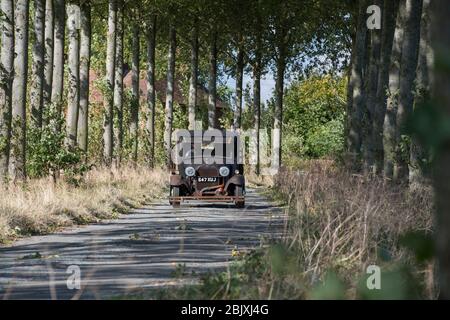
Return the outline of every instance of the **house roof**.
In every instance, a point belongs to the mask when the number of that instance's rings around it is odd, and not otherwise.
[[[103,103],[103,96],[101,91],[96,87],[95,82],[99,77],[97,73],[93,70],[90,71],[90,81],[91,103]],[[176,78],[174,88],[174,102],[180,105],[188,105],[188,98],[187,93],[184,93],[181,87],[179,79]],[[166,79],[160,79],[155,81],[155,89],[157,98],[164,104],[167,87],[167,83]],[[197,92],[197,100],[199,105],[208,103],[208,90],[199,84]],[[146,101],[147,95],[147,88],[146,75],[142,72],[139,83],[140,89],[140,98],[142,101]],[[128,72],[124,79],[124,88],[131,88],[132,82],[132,77],[131,72]],[[226,103],[219,99],[217,99],[217,108],[220,109],[226,106]]]

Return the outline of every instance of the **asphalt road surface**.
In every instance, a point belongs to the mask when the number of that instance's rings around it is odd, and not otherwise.
[[[232,252],[242,252],[264,244],[269,239],[279,237],[283,230],[284,220],[283,211],[272,204],[255,190],[248,190],[246,197],[246,208],[238,209],[231,205],[209,204],[185,204],[175,210],[163,201],[122,216],[118,219],[68,230],[52,235],[31,237],[17,242],[10,246],[0,247],[0,299],[105,299],[122,296],[141,290],[149,290],[162,287],[195,283],[198,278],[192,272],[198,273],[224,270],[233,259]],[[181,269],[188,275],[184,277],[176,276]]]

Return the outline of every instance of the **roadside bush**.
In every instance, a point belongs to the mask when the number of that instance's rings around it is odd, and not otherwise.
[[[340,155],[343,151],[344,147],[344,128],[342,119],[336,119],[318,127],[317,129],[312,131],[306,139],[304,147],[305,151],[305,155],[311,158],[333,158]]]
[[[284,111],[284,139],[283,143],[285,159],[291,157],[318,158],[332,156],[342,151],[343,145],[343,127],[345,110],[346,92],[346,82],[344,78],[337,78],[330,75],[324,76],[314,76],[292,83],[286,92]]]
[[[44,115],[44,125],[40,128],[31,127],[27,135],[28,143],[28,151],[27,172],[31,178],[41,178],[51,175],[55,180],[61,170],[64,172],[65,176],[69,178],[84,174],[87,170],[86,166],[82,163],[83,155],[80,149],[68,147],[65,143],[66,136],[64,126],[64,118],[58,114],[57,109],[54,105],[49,105]]]

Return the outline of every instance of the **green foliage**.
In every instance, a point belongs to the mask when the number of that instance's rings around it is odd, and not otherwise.
[[[410,231],[404,235],[400,238],[399,242],[401,246],[406,248],[412,252],[415,255],[417,262],[421,263],[432,260],[435,254],[435,247],[433,239],[431,233],[426,233],[422,231]]]
[[[299,81],[293,83],[286,93],[285,101],[284,122],[285,127],[284,142],[284,151],[287,157],[292,156],[314,158],[318,158],[338,155],[343,149],[343,138],[346,91],[346,80],[343,78],[336,78],[329,75],[324,76],[315,76]]]
[[[407,124],[406,133],[412,134],[416,135],[423,144],[431,148],[435,152],[442,148],[443,144],[450,138],[450,118],[440,109],[435,101],[428,100],[415,108],[414,112],[409,119]]]
[[[345,285],[343,282],[335,272],[328,272],[325,277],[324,281],[312,289],[311,295],[312,299],[317,300],[341,300],[345,298]]]
[[[90,162],[97,163],[102,163],[103,157],[103,120],[104,122],[103,113],[103,106],[98,104],[90,104],[89,121],[89,133],[88,154],[88,158]]]
[[[30,128],[27,136],[28,142],[28,152],[27,171],[31,178],[38,178],[48,176],[50,173],[55,179],[59,170],[63,170],[66,177],[70,180],[83,173],[87,170],[86,166],[82,164],[83,154],[79,149],[66,146],[65,141],[64,118],[59,115],[55,106],[49,105],[45,112],[45,123],[41,129],[37,128]],[[57,128],[63,128],[58,131]]]
[[[304,147],[305,155],[311,158],[321,158],[329,156],[335,156],[341,154],[343,150],[344,144],[344,130],[343,121],[345,121],[341,118],[330,121],[314,130],[310,134],[307,138]]]

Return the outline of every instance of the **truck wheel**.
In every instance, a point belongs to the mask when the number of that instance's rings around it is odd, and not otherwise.
[[[243,196],[243,187],[241,186],[236,186],[235,189],[235,196],[239,196],[239,197]],[[241,200],[243,201],[236,201],[235,204],[237,208],[243,208],[245,205],[245,200]]]
[[[174,197],[179,197],[180,195],[180,188],[178,187],[171,187],[171,196]],[[171,201],[171,206],[172,204],[173,208],[177,208],[180,207],[180,201]]]

